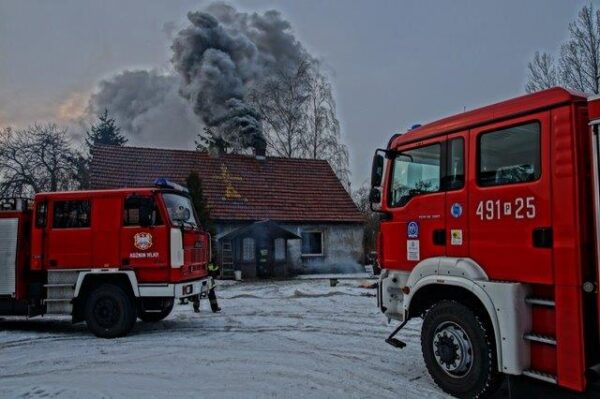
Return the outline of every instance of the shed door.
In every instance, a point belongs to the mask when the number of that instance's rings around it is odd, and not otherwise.
[[[16,258],[17,250],[18,228],[18,218],[11,218],[9,219],[0,219],[0,295],[14,295],[16,290]]]

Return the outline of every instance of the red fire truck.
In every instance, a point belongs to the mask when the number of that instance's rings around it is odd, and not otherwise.
[[[212,289],[212,280],[207,273],[207,264],[210,257],[210,236],[200,228],[187,190],[164,179],[158,179],[153,188],[43,193],[37,194],[33,201],[18,198],[0,200],[0,315],[16,315],[29,317],[47,314],[71,315],[73,322],[85,321],[89,329],[97,336],[109,338],[126,335],[132,328],[137,317],[148,322],[161,320],[169,314],[177,298],[189,298],[195,304]]]
[[[514,379],[533,383],[535,378],[555,392],[567,388],[569,397],[591,389],[600,371],[600,324],[599,267],[600,241],[599,149],[600,97],[591,98],[559,88],[553,88],[446,118],[393,136],[385,149],[377,150],[373,162],[371,200],[373,209],[382,213],[378,241],[378,259],[383,269],[378,289],[378,306],[388,319],[402,322],[386,341],[397,348],[406,345],[393,336],[412,318],[422,317],[421,348],[425,363],[433,379],[446,392],[459,397],[485,397],[497,387],[502,375],[523,376]]]

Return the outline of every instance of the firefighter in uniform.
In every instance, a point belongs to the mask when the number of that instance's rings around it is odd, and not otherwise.
[[[211,277],[211,281],[210,282],[211,286],[208,292],[207,296],[209,300],[210,306],[213,313],[221,312],[221,309],[218,305],[217,299],[215,291],[215,287],[214,278],[219,275],[219,267],[214,262],[210,262],[207,267],[208,272]],[[199,314],[200,308],[200,294],[192,299],[194,312]]]
[[[216,313],[222,310],[218,305],[218,304],[214,287],[215,287],[214,283],[214,279],[220,274],[219,265],[213,261],[208,264],[208,272],[212,279],[212,286],[208,293],[208,297],[212,312]]]

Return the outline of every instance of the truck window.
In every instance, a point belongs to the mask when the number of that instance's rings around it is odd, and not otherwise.
[[[90,227],[90,220],[91,208],[89,200],[79,200],[75,201],[58,201],[54,202],[53,219],[53,228],[57,229],[64,228],[83,228]]]
[[[440,191],[440,175],[441,145],[438,143],[402,152],[395,157],[393,163],[392,179],[390,187],[389,198],[390,206],[402,206],[406,204],[410,198],[417,195],[436,192]]]
[[[41,228],[46,227],[47,219],[47,202],[44,201],[39,203],[36,208],[36,214],[35,225],[37,228]]]
[[[533,181],[538,179],[541,175],[540,158],[540,126],[539,122],[535,122],[486,133],[479,136],[478,151],[479,155],[478,182],[479,186],[492,186]]]
[[[125,199],[124,204],[123,222],[124,226],[140,226],[140,208],[142,204],[141,197],[137,196],[130,196]],[[155,206],[153,213],[153,225],[161,225],[163,224],[157,207]]]
[[[446,190],[456,190],[462,188],[464,185],[465,178],[464,171],[464,138],[456,138],[449,141],[447,147],[447,160],[445,182],[444,186]]]

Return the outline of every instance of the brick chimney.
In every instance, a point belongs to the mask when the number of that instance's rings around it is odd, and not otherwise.
[[[257,160],[261,161],[265,161],[266,159],[266,141],[261,137],[262,138],[257,138],[255,139],[254,148],[254,153]]]

